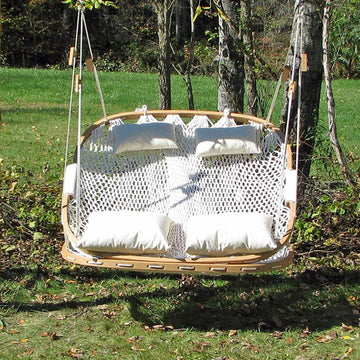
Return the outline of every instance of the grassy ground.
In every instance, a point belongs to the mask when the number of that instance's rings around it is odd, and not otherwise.
[[[20,190],[26,193],[23,207],[24,219],[34,210],[33,217],[20,237],[15,232],[7,234],[8,243],[1,241],[0,323],[0,359],[207,359],[292,359],[297,360],[324,359],[360,359],[360,290],[358,261],[345,269],[340,265],[315,265],[311,261],[294,264],[286,270],[269,274],[233,277],[187,277],[132,273],[72,266],[61,259],[59,251],[62,241],[57,210],[59,206],[56,194],[60,194],[65,142],[70,71],[21,70],[1,69],[2,118],[1,129],[1,156],[4,169],[10,169],[15,162],[19,165],[3,173],[2,187],[10,183],[9,188],[0,189],[14,195]],[[100,74],[109,113],[131,110],[144,104],[151,108],[157,108],[156,76],[147,74]],[[339,134],[349,154],[359,158],[358,140],[359,88],[357,81],[338,81],[334,83],[337,100]],[[195,77],[194,82],[196,107],[200,109],[216,109],[216,79]],[[85,89],[85,127],[102,116],[93,83]],[[173,108],[187,108],[185,87],[182,78],[174,77]],[[53,228],[41,230],[42,234],[31,231],[40,217],[49,217],[48,223],[54,222]],[[48,211],[40,209],[43,204],[51,200]],[[320,120],[326,125],[324,106]],[[85,84],[91,80],[86,73]]]

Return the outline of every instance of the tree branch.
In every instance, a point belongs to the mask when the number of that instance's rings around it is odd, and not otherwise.
[[[324,7],[323,28],[323,65],[326,89],[327,104],[328,110],[329,132],[330,140],[331,144],[346,180],[349,185],[354,186],[356,185],[356,183],[347,164],[340,145],[337,135],[337,130],[335,118],[335,103],[332,88],[332,83],[330,66],[329,51],[329,27],[330,21],[332,0],[327,0]]]

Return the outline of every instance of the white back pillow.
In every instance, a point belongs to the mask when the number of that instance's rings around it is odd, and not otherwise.
[[[150,122],[152,123],[130,124],[123,124],[113,127],[114,141],[113,150],[116,154],[127,151],[149,150],[162,149],[168,149],[177,148],[174,125],[173,123],[157,122]]]
[[[196,156],[200,157],[221,155],[240,154],[255,154],[260,153],[260,148],[258,144],[258,132],[255,126],[249,125],[241,125],[243,126],[225,127],[197,128],[195,132],[197,146],[196,149]]]

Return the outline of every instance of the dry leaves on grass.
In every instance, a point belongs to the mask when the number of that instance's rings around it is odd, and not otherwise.
[[[194,346],[193,351],[196,352],[202,353],[205,352],[206,348],[210,348],[211,347],[211,343],[207,341],[194,341],[193,344]]]
[[[68,351],[64,352],[61,353],[62,356],[66,356],[77,359],[83,359],[84,357],[83,351],[75,348],[70,348]]]
[[[58,340],[62,338],[64,336],[62,335],[56,334],[56,332],[42,332],[41,335],[41,337],[48,337],[52,340]]]

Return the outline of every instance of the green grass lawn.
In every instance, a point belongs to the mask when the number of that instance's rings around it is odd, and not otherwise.
[[[63,262],[59,254],[62,238],[59,230],[58,235],[44,233],[46,241],[41,242],[35,233],[16,240],[10,230],[8,237],[19,242],[2,244],[0,255],[3,259],[0,274],[0,359],[147,359],[183,360],[188,359],[225,360],[236,359],[311,360],[360,359],[360,295],[359,268],[355,266],[351,268],[312,266],[311,270],[295,264],[283,271],[268,274],[227,277],[186,276],[142,274],[76,266]],[[33,209],[23,206],[24,213],[34,211],[33,218],[28,225],[30,231],[40,215],[48,217],[60,228],[60,219],[58,210],[43,211],[38,209],[52,196],[59,200],[63,167],[71,73],[67,71],[41,70],[22,70],[1,68],[1,122],[0,155],[5,176],[13,180],[9,189],[0,189],[15,195],[23,182],[21,190],[25,192],[25,200],[32,200]],[[149,108],[157,108],[158,99],[156,74],[146,74],[100,73],[108,113],[132,110],[146,103]],[[336,81],[333,86],[336,97],[339,137],[348,155],[355,159],[360,157],[358,144],[360,107],[359,81]],[[217,79],[194,77],[195,108],[215,110],[217,102]],[[90,74],[84,74],[84,128],[102,116],[100,104]],[[173,76],[173,108],[187,108],[185,84],[180,77]],[[322,133],[326,133],[326,110],[322,103],[321,112]],[[18,254],[28,254],[23,258],[12,258],[7,256],[16,249]],[[11,208],[5,216],[11,216]],[[355,160],[350,164],[357,167]]]
[[[59,176],[62,170],[65,147],[71,75],[71,71],[10,69],[4,68],[1,72],[1,106],[2,114],[0,155],[6,165],[10,165],[14,162],[36,173],[41,173],[43,168],[50,169],[50,175]],[[158,93],[157,78],[155,74],[121,73],[101,73],[100,77],[108,114],[124,111],[131,111],[145,104],[151,109],[157,109]],[[360,91],[359,82],[352,80],[334,81],[334,91],[336,98],[337,120],[339,138],[352,167],[357,170],[360,165],[359,158],[360,152],[358,138],[360,123]],[[103,115],[92,74],[85,73],[83,83],[83,125],[84,129]],[[193,77],[193,84],[196,109],[217,110],[217,78]],[[173,91],[172,108],[187,108],[187,97],[185,83],[181,77],[173,75],[172,82]],[[319,134],[326,137],[327,129],[326,105],[323,96],[320,114]],[[269,105],[273,84],[261,83],[262,93],[266,94],[265,103]],[[279,95],[278,104],[274,112],[273,121],[277,124],[279,120],[281,97]],[[72,125],[72,134],[76,133],[76,117]]]

